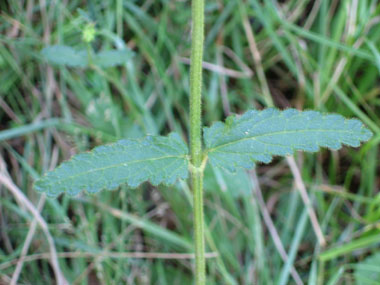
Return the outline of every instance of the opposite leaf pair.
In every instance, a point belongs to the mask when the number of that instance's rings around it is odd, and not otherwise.
[[[272,108],[261,111],[248,111],[244,115],[227,118],[226,123],[218,122],[208,128],[204,128],[205,153],[213,166],[221,167],[234,172],[237,167],[253,168],[255,161],[269,163],[274,155],[289,155],[298,150],[315,152],[321,147],[327,147],[333,149],[339,149],[342,144],[357,147],[362,141],[366,141],[373,135],[361,122],[355,119],[348,120],[339,115],[325,115],[315,111],[306,111],[302,112],[292,109],[281,111]],[[35,184],[35,189],[42,192],[46,192],[48,196],[57,197],[62,191],[74,196],[83,190],[92,193],[105,189],[114,189],[125,183],[132,187],[136,187],[144,181],[149,181],[156,186],[161,183],[172,184],[178,179],[186,179],[188,175],[188,148],[178,134],[172,133],[167,137],[151,136],[138,140],[125,139],[109,145],[97,147],[90,152],[77,155],[40,179]]]

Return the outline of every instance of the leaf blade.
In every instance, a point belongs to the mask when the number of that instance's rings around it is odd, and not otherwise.
[[[79,67],[86,67],[88,64],[88,58],[86,50],[76,50],[70,46],[60,45],[53,45],[51,46],[47,46],[41,50],[41,55],[50,63],[55,64],[60,66]]]
[[[47,46],[42,49],[41,54],[44,59],[50,63],[60,66],[77,67],[83,68],[88,67],[89,63],[89,59],[87,51],[83,49],[77,50],[72,47],[64,45],[50,45],[52,46]],[[112,50],[104,50],[94,54],[92,59],[93,63],[103,68],[113,67],[124,64],[131,59],[134,55],[132,51],[128,49],[124,49],[120,50],[110,49]]]
[[[112,67],[123,64],[129,60],[133,57],[133,53],[129,50],[125,49],[121,50],[108,50],[102,51],[98,53],[94,56],[94,63],[99,66],[104,68],[111,67]]]
[[[327,147],[335,150],[340,148],[343,144],[358,147],[361,142],[369,139],[373,135],[359,120],[353,119],[348,120],[339,115],[329,114],[322,114],[316,111],[307,111],[301,112],[294,109],[288,109],[284,111],[270,108],[262,111],[249,111],[239,117],[228,117],[225,123],[218,122],[208,128],[204,128],[204,137],[210,163],[219,167],[223,167],[231,171],[235,171],[237,167],[252,168],[255,162],[269,163],[274,155],[279,155],[283,156],[292,154],[297,150],[316,152],[321,147]]]
[[[91,152],[83,153],[76,155],[68,161],[64,162],[56,169],[46,174],[34,184],[35,189],[40,192],[46,192],[48,196],[55,197],[64,192],[70,195],[75,195],[84,190],[90,193],[95,193],[104,189],[114,189],[125,183],[134,188],[145,181],[149,181],[156,186],[161,183],[172,184],[179,178],[186,179],[188,174],[188,150],[186,145],[178,134],[172,133],[167,137],[153,136],[149,136],[139,140],[130,140],[132,139],[121,140],[113,144],[96,147]]]

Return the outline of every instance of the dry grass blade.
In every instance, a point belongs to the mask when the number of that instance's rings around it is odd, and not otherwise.
[[[276,248],[282,259],[286,264],[288,257],[281,240],[276,228],[271,218],[268,210],[266,207],[264,199],[262,193],[261,189],[256,172],[256,170],[251,170],[250,173],[251,178],[255,189],[254,189],[265,224],[268,229]],[[293,278],[297,285],[303,284],[301,279],[293,265],[291,269],[291,274]]]
[[[11,279],[10,285],[16,285],[23,266],[25,259],[25,255],[26,257],[29,248],[34,236],[36,230],[37,224],[37,220],[38,219],[34,218],[31,224],[21,252],[20,257],[17,262],[17,264],[12,276],[12,281]],[[46,195],[43,195],[40,200],[37,207],[38,212],[41,212],[42,209],[46,199]]]
[[[202,66],[204,69],[212,71],[232,78],[250,78],[253,74],[252,70],[250,69],[246,66],[242,66],[243,69],[244,67],[244,71],[239,71],[231,69],[215,64],[213,64],[208,62],[204,62],[203,61]],[[179,59],[182,63],[189,64],[190,64],[190,59],[188,58],[180,57]]]
[[[50,261],[53,268],[57,283],[60,285],[64,285],[68,284],[63,275],[59,267],[57,254],[53,239],[48,229],[48,226],[45,221],[42,217],[39,212],[29,200],[17,186],[13,182],[10,178],[3,173],[0,173],[0,183],[4,185],[14,196],[19,202],[21,204],[27,208],[35,218],[37,222],[41,227],[47,239],[49,245],[50,251],[51,256]]]
[[[299,169],[294,159],[294,157],[290,156],[291,157],[287,157],[287,160],[295,181],[296,187],[300,192],[300,194],[304,203],[307,208],[311,223],[314,231],[318,239],[319,244],[323,247],[326,245],[326,241],[315,212],[313,208],[312,209],[312,204],[306,190],[305,184],[304,183]]]

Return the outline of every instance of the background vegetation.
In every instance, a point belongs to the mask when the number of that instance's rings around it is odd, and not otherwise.
[[[187,254],[192,252],[191,192],[186,181],[180,181],[173,187],[154,187],[146,183],[136,191],[125,188],[92,196],[69,197],[65,194],[55,201],[41,196],[32,189],[32,183],[41,174],[74,154],[123,137],[140,137],[146,134],[166,134],[174,130],[186,137],[188,126],[188,114],[190,34],[190,1],[147,0],[143,1],[24,0],[0,2],[0,284],[8,284],[13,277],[20,284],[53,284],[55,279],[51,264],[52,255],[45,235],[26,206],[28,200],[39,209],[54,240],[61,270],[70,284],[191,284],[192,263]],[[380,4],[375,0],[297,0],[275,1],[211,0],[206,3],[205,79],[203,91],[204,123],[208,125],[233,113],[274,105],[281,109],[291,107],[338,113],[348,117],[359,117],[375,134],[361,149],[324,150],[317,154],[296,154],[297,167],[292,159],[277,159],[269,165],[258,165],[256,172],[231,174],[208,168],[205,179],[205,209],[209,284],[334,284],[380,284],[380,178],[379,174],[380,110]],[[60,43],[79,49],[87,47],[81,37],[84,28],[93,21],[98,32],[92,47],[97,51],[126,46],[134,51],[134,57],[118,67],[66,68],[48,65],[39,52],[47,45]],[[308,196],[299,196],[304,185]],[[310,222],[310,212],[315,213],[314,223]],[[309,197],[312,208],[303,203]],[[22,200],[19,193],[25,193],[27,200]]]

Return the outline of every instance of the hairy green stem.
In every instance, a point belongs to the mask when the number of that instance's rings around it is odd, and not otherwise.
[[[195,252],[195,263],[196,261],[195,276],[196,284],[201,285],[205,284],[205,259],[204,254],[205,250],[204,239],[203,197],[203,182],[202,153],[201,126],[201,100],[202,78],[202,64],[204,37],[204,0],[192,0],[192,39],[191,56],[190,79],[190,140],[191,162],[193,167],[191,167],[192,184],[194,200],[194,230]]]

